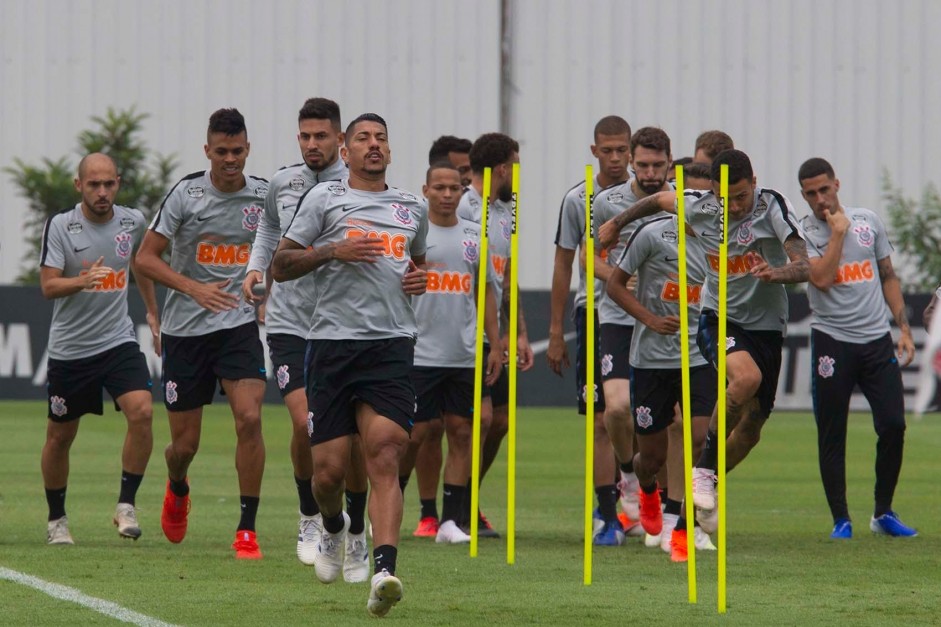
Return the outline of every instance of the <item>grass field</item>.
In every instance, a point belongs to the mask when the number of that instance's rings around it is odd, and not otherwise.
[[[386,620],[402,624],[526,624],[605,625],[639,621],[750,625],[907,625],[938,624],[941,483],[937,480],[941,425],[936,415],[909,424],[905,464],[895,506],[905,521],[918,527],[921,536],[906,540],[875,537],[868,530],[872,493],[874,437],[868,416],[852,416],[848,460],[849,500],[857,536],[850,542],[829,541],[830,520],[817,473],[814,423],[809,415],[781,413],[774,415],[757,450],[729,481],[728,614],[717,617],[715,553],[699,553],[699,604],[687,604],[686,567],[672,564],[660,549],[646,549],[636,538],[624,547],[595,550],[593,586],[583,587],[581,530],[583,425],[566,409],[526,409],[521,412],[519,432],[517,564],[507,566],[504,540],[481,540],[479,558],[468,559],[465,547],[441,546],[409,536],[418,516],[415,486],[409,485],[399,563],[406,596]],[[165,472],[162,450],[169,437],[162,407],[155,409],[155,453],[137,501],[144,536],[136,543],[119,539],[111,523],[119,481],[123,420],[111,411],[103,417],[85,417],[74,447],[67,505],[75,547],[49,547],[44,544],[46,511],[38,458],[44,437],[44,406],[40,403],[0,403],[0,566],[64,585],[165,622],[181,624],[355,624],[370,620],[365,612],[366,584],[322,584],[294,556],[297,503],[287,451],[288,419],[282,407],[266,407],[265,426],[268,460],[258,524],[259,540],[266,557],[260,562],[236,563],[230,545],[239,514],[234,468],[232,420],[222,405],[208,409],[201,448],[190,472],[193,502],[188,536],[180,546],[167,543],[158,527]],[[10,581],[0,580],[0,624],[110,624],[118,621]],[[501,461],[482,491],[482,508],[498,529],[506,527],[505,468]]]

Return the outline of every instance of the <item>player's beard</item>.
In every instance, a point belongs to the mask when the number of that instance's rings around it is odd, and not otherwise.
[[[497,196],[500,201],[505,202],[510,202],[512,199],[512,187],[510,183],[506,183],[497,190]]]
[[[641,191],[648,195],[651,195],[661,191],[666,183],[666,177],[655,181],[650,180],[646,181],[637,180],[637,184]]]

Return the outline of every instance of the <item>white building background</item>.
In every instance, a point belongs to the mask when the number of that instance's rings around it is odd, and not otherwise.
[[[156,152],[177,154],[179,176],[206,167],[202,150],[207,116],[221,106],[236,106],[246,115],[252,148],[248,171],[262,177],[299,158],[295,141],[297,109],[308,96],[324,95],[340,102],[346,120],[366,110],[380,113],[389,121],[393,158],[389,179],[397,186],[420,190],[430,141],[444,133],[473,138],[485,131],[503,130],[518,138],[522,146],[520,278],[523,289],[549,289],[558,203],[590,161],[591,130],[597,118],[616,112],[634,126],[660,125],[672,136],[675,158],[691,154],[696,134],[711,127],[726,130],[753,159],[759,182],[784,192],[804,214],[795,175],[800,162],[813,155],[830,159],[842,180],[843,203],[880,209],[883,167],[914,197],[937,175],[941,158],[941,83],[929,68],[941,59],[941,3],[937,0],[786,0],[658,0],[463,0],[267,0],[0,0],[0,168],[18,157],[29,163],[75,153],[77,134],[111,106],[148,112],[145,139]],[[3,227],[0,231],[0,284],[14,280],[25,251],[22,223],[26,207],[5,173],[0,175]]]

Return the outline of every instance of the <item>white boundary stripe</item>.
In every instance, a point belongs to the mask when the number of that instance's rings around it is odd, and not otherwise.
[[[547,351],[549,344],[549,339],[543,339],[531,343],[531,348],[534,354],[534,356]],[[566,333],[563,338],[567,342],[576,338],[576,332],[572,331],[573,332]]]
[[[33,588],[52,597],[81,605],[102,614],[126,623],[130,623],[144,627],[175,627],[170,624],[123,607],[112,602],[89,596],[76,589],[66,586],[45,581],[36,577],[2,567],[0,567],[0,579],[7,580]]]

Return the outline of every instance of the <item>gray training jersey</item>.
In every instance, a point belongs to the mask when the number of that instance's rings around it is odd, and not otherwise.
[[[510,241],[512,233],[512,211],[508,203],[498,200],[488,202],[488,252],[495,270],[498,282],[494,284],[496,301],[499,310],[502,301],[504,277],[510,257],[511,250]],[[471,186],[465,190],[460,200],[457,212],[459,217],[480,224],[482,216],[482,196]]]
[[[670,215],[647,222],[636,230],[617,265],[628,274],[637,276],[636,297],[643,306],[657,316],[680,316],[677,216]],[[630,363],[633,367],[656,369],[676,369],[681,367],[681,334],[662,335],[637,322],[633,333],[630,354]],[[690,359],[690,367],[706,365],[706,361],[696,346],[696,337],[702,285],[705,279],[705,256],[696,237],[687,236],[687,283]]]
[[[313,171],[304,162],[280,169],[270,181],[247,270],[267,272],[282,234],[282,227],[290,224],[299,201],[307,191],[322,182],[340,180],[346,176],[347,168],[343,160],[338,160],[320,172]],[[294,281],[279,283],[272,283],[266,304],[265,321],[267,332],[306,337],[313,311],[313,274],[308,274]]]
[[[597,234],[600,226],[640,200],[632,189],[633,178],[623,183],[609,187],[595,196],[593,215],[596,237],[595,248],[610,267],[615,267],[633,233],[645,223],[668,214],[662,212],[627,224],[621,231],[616,245],[611,250],[603,251],[597,240]],[[615,303],[607,296],[606,289],[601,288],[598,308],[599,316],[599,324],[615,324],[625,326],[633,326],[636,320]]]
[[[307,338],[322,340],[369,340],[417,336],[417,327],[410,297],[404,293],[401,282],[411,257],[425,255],[428,224],[426,207],[413,193],[390,187],[380,193],[351,189],[345,179],[339,182],[325,182],[310,190],[303,198],[284,236],[304,247],[316,247],[354,237],[377,237],[383,239],[384,253],[373,262],[346,262],[331,260],[314,271],[314,312]]]
[[[578,251],[585,237],[585,207],[586,183],[582,181],[566,192],[560,207],[555,243],[560,248],[571,251]],[[585,308],[586,302],[585,268],[578,262],[579,282],[574,302],[575,308]],[[595,284],[595,307],[597,308],[599,300],[605,288],[604,282],[596,279]],[[601,187],[596,177],[594,184],[594,200],[601,191]]]
[[[784,196],[773,190],[756,187],[752,212],[740,220],[730,221],[729,227],[727,297],[727,318],[747,330],[770,330],[785,333],[788,316],[788,302],[784,285],[764,282],[751,275],[746,253],[757,252],[773,267],[785,265],[789,260],[783,246],[784,241],[790,236],[803,237],[790,203]],[[707,262],[707,277],[702,296],[702,308],[718,311],[718,293],[719,247],[722,229],[722,213],[720,202],[711,191],[686,190],[685,195],[685,209],[687,222],[694,230],[704,248]]]
[[[478,275],[480,256],[480,225],[461,218],[455,226],[440,226],[428,223],[426,263],[428,278],[427,292],[412,299],[418,327],[418,337],[415,347],[415,366],[472,368],[475,364],[477,313],[476,302],[476,280]],[[492,264],[488,264],[488,281],[494,283],[496,279]]]
[[[115,205],[113,218],[109,222],[101,224],[86,220],[80,203],[71,209],[50,217],[47,221],[42,236],[41,266],[62,270],[62,277],[75,277],[85,273],[102,256],[104,265],[114,271],[97,287],[54,300],[52,320],[48,343],[49,358],[61,360],[73,360],[91,357],[126,342],[137,342],[134,326],[128,314],[127,299],[128,276],[132,255],[141,241],[146,228],[146,222],[142,213],[136,209]]]
[[[808,283],[808,297],[812,315],[811,326],[841,341],[860,344],[876,340],[889,332],[888,312],[879,275],[878,261],[890,256],[893,250],[882,221],[875,213],[867,209],[845,207],[844,211],[851,224],[844,238],[836,279],[828,291],[823,291]],[[828,248],[831,230],[826,221],[818,219],[812,214],[802,218],[801,223],[808,245],[808,257],[822,257]]]
[[[165,199],[149,229],[171,240],[172,249],[170,265],[173,270],[194,280],[204,283],[232,281],[225,290],[239,298],[239,307],[216,314],[200,306],[189,296],[172,289],[168,290],[162,316],[162,331],[170,335],[190,337],[239,326],[254,320],[254,307],[242,299],[241,288],[268,187],[264,179],[245,175],[245,187],[233,193],[223,193],[212,185],[209,171],[190,174],[177,183]]]

